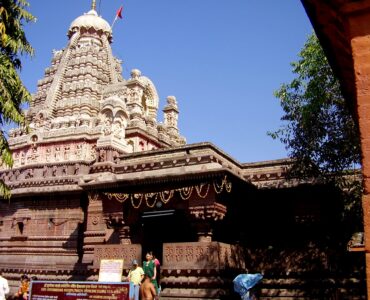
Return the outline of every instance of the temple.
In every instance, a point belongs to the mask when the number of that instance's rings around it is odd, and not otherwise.
[[[352,234],[340,216],[344,205],[343,192],[316,180],[302,182],[285,176],[291,162],[287,159],[252,163],[240,163],[210,143],[187,144],[178,127],[179,107],[176,97],[168,96],[161,117],[158,111],[160,98],[152,81],[135,68],[128,79],[123,78],[121,63],[111,52],[112,32],[110,25],[98,15],[93,4],[92,10],[72,21],[67,33],[68,43],[65,48],[53,53],[50,67],[46,69],[27,112],[29,127],[12,129],[9,133],[9,144],[13,154],[14,168],[1,167],[0,176],[11,189],[12,199],[0,201],[0,268],[14,289],[18,284],[20,274],[28,273],[44,280],[97,280],[100,260],[104,258],[124,258],[125,268],[129,269],[132,259],[142,260],[147,251],[153,251],[162,263],[161,282],[163,299],[233,299],[232,279],[241,272],[261,273],[265,276],[260,289],[260,299],[328,299],[335,296],[345,299],[364,299],[365,291],[363,251],[348,251],[347,244]],[[361,239],[351,249],[362,246]]]

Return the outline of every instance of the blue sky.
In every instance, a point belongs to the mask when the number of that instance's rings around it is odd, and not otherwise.
[[[253,162],[288,157],[285,148],[279,141],[272,140],[266,133],[277,128],[281,125],[280,119],[283,113],[273,93],[283,82],[289,82],[292,78],[290,63],[295,60],[307,37],[313,31],[300,0],[123,0],[97,0],[97,5],[103,18],[111,23],[118,8],[123,5],[123,19],[114,24],[112,48],[114,55],[123,60],[123,76],[128,79],[131,69],[137,68],[156,85],[160,98],[160,108],[164,106],[167,95],[176,95],[180,111],[179,126],[181,134],[187,138],[187,143],[211,142],[240,162]],[[31,5],[29,9],[37,18],[37,22],[25,27],[27,37],[35,49],[35,57],[24,60],[21,76],[25,84],[33,94],[36,90],[37,81],[43,77],[44,69],[50,65],[52,50],[64,48],[67,44],[66,34],[70,24],[77,17],[90,9],[91,0],[29,0]]]

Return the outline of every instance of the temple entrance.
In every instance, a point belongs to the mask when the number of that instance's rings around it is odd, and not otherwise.
[[[171,209],[167,210],[153,211],[144,212],[141,217],[142,233],[143,231],[142,240],[142,259],[145,260],[145,254],[150,251],[159,259],[162,265],[163,259],[163,243],[189,242],[193,242],[197,240],[195,232],[185,214],[184,210],[178,210]]]

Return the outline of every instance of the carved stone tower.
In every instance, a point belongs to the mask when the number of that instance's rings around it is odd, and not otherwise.
[[[154,149],[172,147],[185,144],[185,139],[179,135],[177,124],[178,111],[175,98],[170,96],[165,110],[164,123],[158,122],[157,117],[159,99],[155,86],[149,78],[142,76],[140,71],[136,69],[132,70],[130,79],[124,79],[121,74],[122,70],[119,60],[113,56],[111,47],[112,30],[109,24],[97,14],[93,6],[92,10],[72,21],[67,34],[69,40],[66,48],[54,52],[50,68],[46,68],[44,78],[38,81],[38,88],[27,113],[30,130],[29,134],[23,128],[11,129],[9,143],[13,152],[15,167],[28,165],[63,162],[73,165],[81,161],[92,162],[114,161],[121,154]],[[79,172],[78,168],[67,167],[67,172]],[[56,175],[62,171],[57,170]]]

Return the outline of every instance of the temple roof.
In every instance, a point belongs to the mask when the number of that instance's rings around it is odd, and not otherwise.
[[[179,110],[176,98],[172,96],[167,97],[167,104],[163,110],[163,122],[158,119],[159,97],[154,83],[137,69],[133,69],[128,79],[123,78],[121,61],[113,55],[111,45],[112,30],[108,22],[98,16],[93,2],[92,9],[87,13],[78,17],[72,22],[68,31],[69,41],[64,49],[53,51],[51,65],[45,71],[44,77],[38,81],[37,91],[33,96],[26,116],[29,123],[29,131],[22,127],[9,130],[9,144],[14,160],[14,169],[18,169],[11,180],[19,180],[39,177],[46,178],[51,174],[56,178],[61,176],[82,174],[85,167],[97,164],[119,164],[119,155],[145,151],[150,151],[160,148],[171,148],[186,144],[185,138],[180,135],[178,127]]]
[[[83,28],[87,30],[91,29],[92,28],[96,31],[101,31],[105,33],[111,38],[112,30],[110,26],[107,21],[100,17],[94,9],[92,9],[87,13],[77,18],[72,22],[68,31],[68,36],[71,37],[76,30],[80,30]]]

